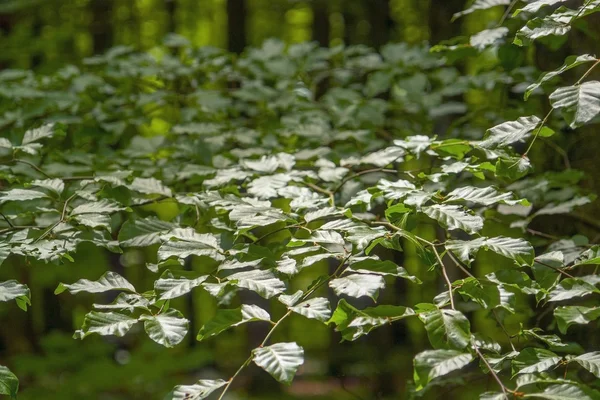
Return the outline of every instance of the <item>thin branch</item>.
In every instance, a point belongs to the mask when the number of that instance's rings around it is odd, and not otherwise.
[[[227,385],[226,385],[218,399],[219,400],[223,400],[224,396],[237,376],[241,373],[244,368],[250,364],[253,358],[252,353],[228,381]],[[271,336],[278,327],[293,311],[290,310],[285,314],[275,323],[267,334],[262,342],[259,346],[260,349],[266,344]]]
[[[21,163],[29,166],[49,179],[53,179],[53,177],[34,164],[28,161],[19,159],[14,159],[13,161],[17,163]]]
[[[374,169],[369,169],[357,172],[357,173],[348,176],[343,179],[331,192],[335,194],[349,181],[354,179],[363,175],[380,172],[383,173],[392,173],[396,174],[400,171],[394,169],[378,168],[372,168]]]
[[[439,253],[436,248],[435,246],[431,246],[436,258],[440,265],[442,269],[442,273],[448,287],[451,306],[452,309],[455,310],[455,305],[453,297],[452,284],[448,276],[445,265],[442,260]]]
[[[558,272],[570,278],[571,278],[575,279],[576,278],[572,275],[566,272],[562,269],[558,267],[553,266],[549,264],[547,264],[536,259],[535,262],[541,265],[545,266]]]
[[[9,227],[13,228],[14,226],[11,221],[7,218],[5,214],[1,213],[0,214],[5,221],[6,221],[9,226]]]
[[[301,224],[296,224],[292,225],[287,225],[281,228],[276,229],[263,235],[255,240],[254,239],[254,243],[260,242],[261,241],[267,237],[271,235],[288,229],[295,228],[302,228]]]
[[[495,309],[491,309],[492,313],[494,316],[494,317],[504,333],[507,337],[509,341],[511,347],[513,351],[516,351],[516,349],[512,341],[512,337],[511,336],[508,332],[505,327],[500,320],[500,319],[497,314]]]
[[[500,387],[506,399],[508,399],[508,392],[513,392],[513,391],[507,388],[502,382],[498,376],[489,363],[485,358],[474,341],[472,341],[472,344],[473,348],[479,357],[484,363]]]
[[[170,199],[173,200],[173,198],[166,196],[160,196],[160,197],[153,199],[148,200],[144,202],[140,203],[133,204],[128,207],[139,207],[152,204],[163,201],[164,200]]]
[[[510,13],[519,0],[513,0],[506,10],[505,12],[499,21],[497,25],[497,27],[499,27],[503,24],[510,14]]]
[[[460,269],[468,276],[472,278],[477,279],[474,275],[470,273],[454,255],[452,252],[448,251],[444,254],[447,254],[459,269]]]

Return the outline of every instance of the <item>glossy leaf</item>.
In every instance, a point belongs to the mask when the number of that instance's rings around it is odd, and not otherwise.
[[[298,369],[304,362],[304,349],[295,343],[291,342],[289,343],[279,343],[269,346],[256,348],[253,352],[253,362],[270,374],[278,381],[290,385]]]

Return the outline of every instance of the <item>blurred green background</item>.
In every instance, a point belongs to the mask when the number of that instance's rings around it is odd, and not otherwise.
[[[78,64],[82,58],[105,51],[115,45],[127,45],[150,51],[170,32],[185,36],[196,46],[211,45],[240,53],[246,46],[259,45],[271,36],[292,43],[314,40],[323,46],[362,44],[378,48],[388,42],[435,43],[484,29],[502,16],[502,10],[497,8],[450,23],[452,15],[465,7],[467,0],[30,0],[0,0],[0,69],[14,68],[33,69],[42,73],[51,72],[69,63]],[[221,378],[223,372],[232,373],[246,358],[253,338],[264,336],[265,326],[252,326],[237,328],[208,343],[199,344],[193,339],[199,326],[191,326],[187,343],[174,349],[165,349],[133,331],[123,338],[90,337],[81,342],[70,337],[97,296],[54,296],[53,291],[59,281],[70,282],[80,278],[95,279],[111,265],[124,264],[127,278],[135,285],[150,286],[154,275],[145,269],[129,268],[137,254],[111,255],[92,246],[78,250],[78,263],[58,266],[33,262],[24,269],[7,262],[0,271],[0,280],[10,277],[30,284],[34,305],[26,314],[13,305],[0,307],[0,364],[9,365],[22,381],[19,399],[159,399],[176,384],[190,384],[198,378]],[[394,399],[406,391],[412,379],[412,354],[429,346],[418,321],[383,328],[356,342],[339,343],[340,338],[323,325],[300,318],[292,320],[275,335],[288,340],[300,336],[310,357],[293,386],[281,389],[268,375],[254,367],[248,368],[236,384],[246,389],[239,398],[266,399]],[[589,173],[588,187],[595,191],[599,174],[595,165],[598,139],[587,139],[585,147],[576,147],[590,133],[583,128],[581,133],[564,143],[571,165]],[[569,44],[556,53],[539,46],[526,62],[545,71],[560,65],[566,56],[593,44],[600,24],[590,24],[586,38],[572,36]],[[401,304],[400,299],[410,298],[410,304],[430,300],[442,285],[434,278],[418,288],[401,286],[381,299],[382,303]],[[216,305],[207,294],[199,291],[176,307],[200,325],[213,315]],[[468,399],[477,397],[464,389],[440,388],[424,397]],[[536,155],[542,167],[562,166],[561,158],[541,147]],[[460,67],[469,73],[476,70],[486,61],[484,56]],[[565,222],[555,218],[540,230],[551,232]],[[481,332],[487,323],[495,331],[495,323],[476,318],[473,322]],[[516,315],[507,327],[514,332],[525,315]],[[417,264],[408,248],[404,260],[408,269]],[[474,393],[479,393],[494,382],[473,383]],[[498,261],[491,256],[480,258],[481,269]],[[593,223],[584,221],[585,229],[573,223],[571,232],[593,228]],[[470,101],[495,101],[482,95]]]

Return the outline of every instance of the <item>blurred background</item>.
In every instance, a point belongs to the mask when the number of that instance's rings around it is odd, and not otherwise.
[[[0,67],[51,69],[103,51],[114,45],[127,44],[146,50],[159,43],[166,33],[173,32],[186,36],[195,45],[212,45],[240,53],[246,45],[260,45],[266,38],[276,37],[291,43],[315,40],[323,46],[333,46],[341,44],[362,44],[378,47],[390,41],[416,43],[427,41],[434,43],[454,36],[460,32],[462,21],[450,23],[451,15],[465,6],[465,0],[315,0],[311,1],[289,0],[0,0],[0,37],[2,41],[2,51],[0,55]]]
[[[325,47],[341,45],[365,45],[378,48],[389,42],[404,42],[415,45],[434,44],[462,35],[468,36],[492,25],[502,17],[503,10],[499,7],[452,22],[452,15],[472,2],[465,0],[64,0],[0,0],[0,70],[11,68],[32,69],[42,73],[50,73],[69,63],[79,64],[82,58],[103,52],[115,45],[130,45],[138,49],[149,50],[160,43],[167,33],[176,33],[186,37],[196,46],[213,46],[239,53],[272,37],[291,43],[314,41]],[[82,277],[95,279],[112,264],[129,262],[91,246],[78,251],[78,265],[48,265],[33,262],[26,268],[6,268],[0,272],[0,278],[15,277],[31,287],[34,306],[25,314],[12,305],[0,307],[0,364],[9,365],[21,380],[20,399],[159,399],[176,384],[190,384],[200,378],[222,378],[222,372],[234,372],[249,352],[248,337],[261,336],[264,327],[239,327],[209,342],[198,344],[194,338],[199,326],[192,326],[186,344],[167,350],[132,330],[125,338],[107,338],[92,336],[81,341],[70,338],[96,297],[52,294],[58,281],[71,282]],[[338,400],[397,399],[399,393],[410,392],[413,353],[428,347],[428,341],[418,321],[382,328],[355,342],[339,343],[340,336],[331,333],[329,328],[305,319],[294,319],[277,335],[290,340],[301,335],[311,356],[291,388],[281,388],[265,373],[251,366],[236,383],[248,389],[241,398],[258,400],[279,399],[334,399]],[[527,65],[549,70],[561,65],[566,55],[593,51],[600,29],[600,24],[589,23],[585,36],[575,32],[560,51],[537,46],[534,54],[515,56],[517,65]],[[596,189],[600,174],[595,163],[599,140],[587,140],[593,132],[584,129],[567,141],[570,165],[589,173],[588,188]],[[182,309],[187,316],[196,315],[200,324],[209,319],[215,312],[215,302],[205,293],[196,293]],[[425,394],[424,398],[446,398],[469,399],[494,384],[492,380],[473,382],[473,391],[445,388]],[[439,281],[431,280],[403,295],[428,302],[438,291]],[[540,146],[537,158],[541,166],[562,168],[562,158]],[[150,271],[129,269],[126,276],[135,285],[152,279]],[[486,66],[484,57],[458,67],[467,72]],[[542,231],[553,231],[566,221],[557,218],[543,223]],[[527,316],[516,316],[507,326],[513,333]],[[474,320],[480,330],[488,323],[491,332],[498,327],[482,317]],[[578,222],[594,232],[599,230],[598,223],[590,219]],[[493,266],[499,260],[487,255],[479,261]],[[572,232],[582,228],[570,220]],[[483,92],[475,101],[487,101]],[[393,296],[382,301],[397,304]]]

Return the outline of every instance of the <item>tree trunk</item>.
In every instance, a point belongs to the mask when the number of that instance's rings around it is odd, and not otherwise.
[[[93,43],[93,48],[94,54],[102,53],[112,46],[113,40],[113,34],[110,23],[112,19],[112,7],[113,3],[112,1],[98,0],[91,0],[90,5],[92,16],[91,30]]]
[[[167,15],[168,13],[168,22],[167,31],[170,33],[175,33],[176,31],[176,16],[177,4],[177,0],[166,0],[166,4],[165,4]]]
[[[367,2],[369,22],[371,29],[371,43],[373,47],[378,48],[384,45],[389,41],[390,33],[393,27],[393,21],[390,14],[390,0],[372,0]]]
[[[463,10],[465,6],[465,0],[431,0],[429,16],[430,44],[435,45],[441,41],[450,39],[457,36],[461,33],[461,24],[457,21],[451,22],[452,16],[456,13]]]
[[[246,46],[246,0],[228,0],[227,3],[228,27],[228,49],[232,52],[241,54]]]
[[[320,46],[325,47],[329,47],[330,30],[329,15],[329,11],[327,3],[327,0],[315,0],[312,7],[313,13],[313,19],[312,40],[318,42]]]

